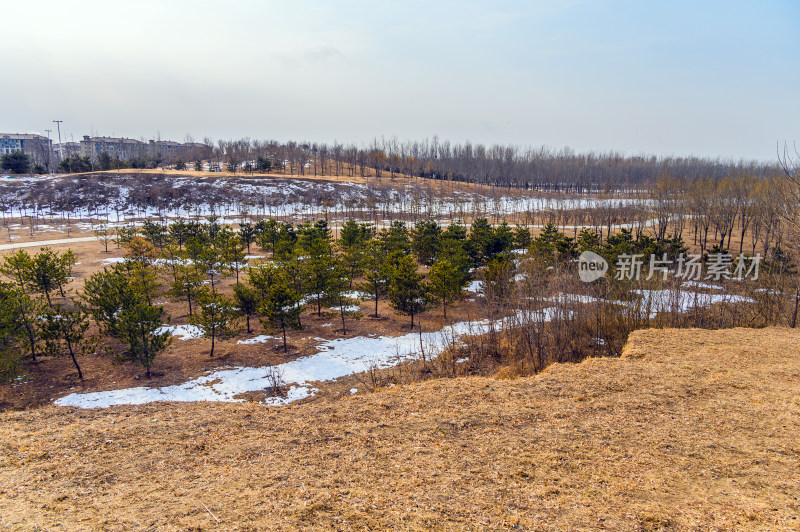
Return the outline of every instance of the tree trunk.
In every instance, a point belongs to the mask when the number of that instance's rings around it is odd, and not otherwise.
[[[211,346],[210,357],[214,358],[213,357],[215,346],[215,331],[212,327],[212,333],[211,338],[212,342]]]
[[[70,355],[73,362],[78,372],[79,379],[83,382],[83,377],[81,369],[78,363],[74,354],[74,352],[71,345],[71,342],[67,341],[67,343]]]
[[[345,312],[343,302],[343,298],[341,297],[339,298],[340,308],[340,312],[343,328],[343,334],[347,335],[346,334],[345,316]]]

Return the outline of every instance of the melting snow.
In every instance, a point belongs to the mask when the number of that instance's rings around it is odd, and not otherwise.
[[[467,285],[466,290],[472,293],[478,294],[482,293],[483,289],[483,281],[477,280],[473,280]]]
[[[166,326],[166,325],[159,328],[154,332],[157,334],[161,334],[168,331],[171,335],[180,337],[181,340],[188,340],[202,338],[204,335],[201,329],[193,325],[184,325]]]
[[[286,397],[271,397],[264,401],[269,405],[281,405],[313,395],[316,390],[308,384],[312,382],[331,380],[363,371],[371,367],[386,368],[416,357],[421,345],[428,357],[437,356],[448,343],[469,332],[475,333],[485,331],[488,325],[484,322],[476,323],[462,322],[433,333],[411,333],[398,337],[358,337],[325,341],[318,347],[319,353],[276,366],[275,370],[290,387]],[[140,387],[80,394],[74,393],[54,401],[58,406],[75,406],[85,408],[102,408],[117,405],[133,405],[159,401],[241,401],[235,397],[245,392],[258,391],[269,388],[271,367],[239,367],[219,370],[182,384],[158,388]]]
[[[252,344],[265,343],[269,340],[275,338],[272,336],[264,335],[260,335],[250,339],[237,341],[237,344]]]

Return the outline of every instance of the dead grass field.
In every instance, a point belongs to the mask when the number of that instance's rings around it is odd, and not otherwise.
[[[190,530],[399,529],[469,530],[492,529],[557,530],[793,530],[800,528],[800,356],[800,331],[773,328],[760,330],[651,330],[634,332],[622,359],[590,359],[578,365],[555,365],[541,375],[513,380],[464,378],[393,387],[369,394],[269,409],[257,404],[158,404],[91,411],[51,407],[0,415],[0,524],[10,530]]]

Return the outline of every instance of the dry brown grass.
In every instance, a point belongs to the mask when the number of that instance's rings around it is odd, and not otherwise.
[[[0,523],[9,529],[136,530],[376,529],[677,530],[797,530],[800,525],[800,393],[797,386],[800,369],[797,331],[776,328],[759,330],[649,330],[634,333],[622,359],[591,359],[577,365],[554,365],[539,376],[502,380],[476,377],[433,381],[384,389],[376,393],[277,408],[252,404],[158,404],[93,411],[51,407],[0,415]]]

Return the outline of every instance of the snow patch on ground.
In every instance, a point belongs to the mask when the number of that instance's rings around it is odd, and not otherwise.
[[[684,286],[688,286],[692,287],[709,289],[720,290],[724,290],[724,288],[720,286],[702,282],[689,280],[683,283]]]
[[[709,294],[697,292],[675,292],[668,290],[632,290],[632,293],[641,295],[641,310],[649,310],[649,318],[655,318],[659,312],[666,312],[675,311],[685,313],[694,308],[710,306],[719,303],[751,303],[756,302],[752,298],[730,294]]]
[[[118,263],[123,263],[128,259],[125,257],[113,257],[104,259],[96,262],[101,262],[105,265],[110,265]]]
[[[483,281],[477,280],[473,280],[467,285],[466,290],[472,293],[478,294],[482,293],[483,289]]]
[[[343,309],[345,313],[346,312],[355,312],[360,311],[360,306],[356,305],[346,305],[342,307],[330,307],[330,309],[339,312]]]
[[[489,325],[485,322],[462,322],[445,328],[438,332],[422,333],[414,332],[398,337],[379,336],[326,340],[319,346],[316,354],[279,365],[273,370],[269,367],[239,367],[219,370],[182,384],[158,388],[140,387],[80,394],[74,393],[56,400],[55,404],[62,406],[75,406],[83,408],[103,408],[116,405],[136,405],[159,401],[241,401],[235,397],[243,393],[268,389],[271,383],[269,377],[271,371],[277,371],[290,387],[286,397],[272,397],[265,400],[265,404],[277,406],[301,399],[314,394],[316,390],[310,386],[310,382],[327,381],[364,371],[372,367],[387,368],[406,360],[414,359],[423,347],[427,357],[437,356],[449,344],[463,334],[485,332]],[[164,330],[174,330],[171,326]]]
[[[237,341],[237,344],[243,344],[247,345],[260,344],[266,343],[269,339],[274,339],[275,337],[267,335],[260,335],[250,339]]]
[[[168,332],[173,336],[178,336],[182,340],[188,340],[201,338],[204,336],[203,332],[199,327],[192,325],[181,325],[169,326],[165,325],[155,330],[155,334],[163,334],[164,332]]]

